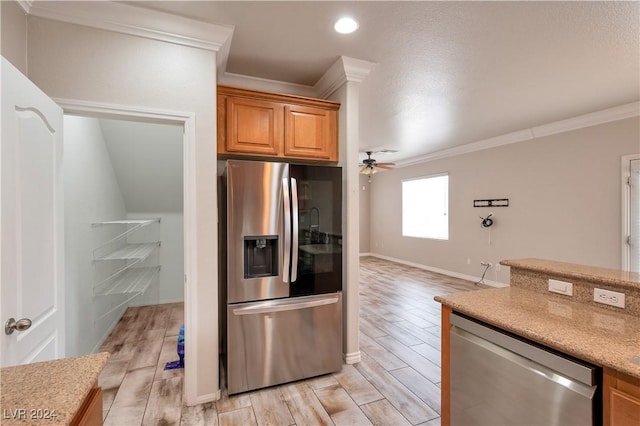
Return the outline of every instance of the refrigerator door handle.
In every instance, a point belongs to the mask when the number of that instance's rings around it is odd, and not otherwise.
[[[284,225],[283,234],[284,238],[283,257],[283,268],[282,275],[284,283],[289,283],[290,281],[291,244],[291,210],[290,201],[289,178],[283,178],[282,181],[284,209]]]
[[[271,313],[304,309],[333,304],[339,302],[339,297],[334,297],[326,298],[289,303],[271,303],[267,302],[245,307],[233,309],[233,315],[247,315]]]
[[[291,254],[292,252],[291,267],[291,282],[295,282],[297,279],[298,253],[298,234],[299,230],[298,223],[299,207],[297,191],[297,181],[295,178],[291,178],[292,207],[292,220],[293,224],[292,237],[292,247]]]

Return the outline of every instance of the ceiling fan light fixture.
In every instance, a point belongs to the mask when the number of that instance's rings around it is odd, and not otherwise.
[[[360,169],[360,173],[366,175],[372,175],[378,172],[379,171],[375,168],[370,166],[364,166]]]
[[[337,20],[334,25],[334,30],[341,34],[349,34],[355,32],[359,27],[358,22],[354,19],[350,17],[342,17]]]

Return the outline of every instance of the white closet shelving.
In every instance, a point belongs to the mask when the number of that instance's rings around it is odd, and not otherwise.
[[[95,263],[104,263],[108,266],[104,269],[108,271],[97,277],[93,287],[95,296],[106,296],[121,295],[124,299],[108,311],[97,318],[97,320],[109,314],[135,298],[145,293],[157,277],[161,267],[157,265],[150,265],[151,261],[150,257],[154,254],[161,243],[157,241],[129,243],[128,238],[133,237],[136,232],[160,222],[160,218],[139,220],[122,220],[93,223],[92,227],[112,227],[123,229],[114,236],[93,250],[93,258]]]

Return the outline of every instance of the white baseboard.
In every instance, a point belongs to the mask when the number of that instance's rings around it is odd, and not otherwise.
[[[181,298],[176,298],[174,299],[165,299],[153,301],[146,301],[142,303],[138,304],[139,303],[132,303],[127,306],[131,307],[135,307],[148,306],[164,304],[175,303],[183,303],[185,299]]]
[[[373,256],[373,254],[369,252],[365,252],[363,253],[359,253],[359,255],[360,257]]]
[[[208,394],[198,396],[194,401],[187,401],[185,398],[185,404],[188,406],[193,406],[203,404],[205,403],[218,401],[221,397],[221,391],[220,389],[216,391],[216,392]]]
[[[176,298],[172,299],[166,299],[160,300],[155,304],[160,304],[179,303],[184,303],[184,298]]]
[[[425,270],[461,279],[473,282],[479,281],[481,277],[478,277],[447,270],[417,263],[395,258],[375,253],[370,253],[369,256],[371,256],[390,261]],[[509,287],[509,284],[499,282],[486,279],[484,279],[483,283],[489,286],[496,287]]]
[[[359,363],[361,360],[361,355],[360,351],[356,351],[358,352],[348,353],[344,354],[344,359],[346,364],[352,364]]]

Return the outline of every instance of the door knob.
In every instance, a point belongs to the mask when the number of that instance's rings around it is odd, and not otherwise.
[[[15,318],[10,318],[5,324],[5,334],[10,335],[16,330],[21,331],[27,330],[31,327],[32,323],[31,319],[24,318],[16,321]]]

